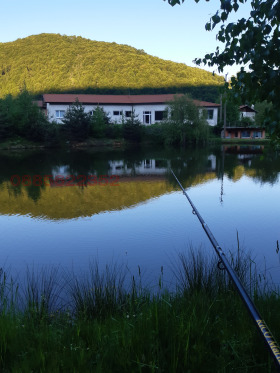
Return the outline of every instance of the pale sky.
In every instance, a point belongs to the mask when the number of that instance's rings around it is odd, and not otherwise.
[[[205,31],[205,24],[219,7],[219,0],[201,1],[197,4],[194,0],[186,0],[182,6],[171,7],[168,3],[161,0],[52,0],[45,1],[32,0],[0,0],[0,42],[8,42],[31,35],[43,33],[55,33],[80,36],[93,40],[126,44],[138,49],[142,49],[148,54],[176,62],[181,62],[191,66],[195,66],[192,61],[196,58],[203,57],[207,53],[214,52],[217,46],[216,31],[209,32]],[[249,12],[249,4],[245,4],[243,9],[239,10],[234,17],[241,18]],[[228,68],[223,71],[230,75],[236,72],[236,68]],[[201,65],[201,67],[212,72],[216,68],[208,68]]]

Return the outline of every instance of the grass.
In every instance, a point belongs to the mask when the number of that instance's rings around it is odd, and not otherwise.
[[[178,259],[172,266],[176,279],[176,290],[172,292],[163,288],[163,271],[159,276],[158,292],[150,291],[141,285],[141,269],[134,277],[124,266],[116,264],[107,265],[102,271],[98,263],[91,263],[88,272],[79,276],[70,272],[64,273],[55,268],[50,268],[37,272],[33,269],[27,270],[26,279],[21,288],[1,269],[0,274],[0,372],[13,372],[169,372],[272,372],[276,371],[272,361],[260,337],[243,304],[236,293],[225,272],[218,269],[216,257],[206,259],[202,252],[190,249],[188,253],[179,254]],[[258,277],[255,272],[251,259],[238,252],[237,256],[231,256],[232,264],[253,296],[258,308],[277,339],[280,340],[280,322],[279,318],[280,300],[278,292],[271,287],[268,292],[257,283]]]

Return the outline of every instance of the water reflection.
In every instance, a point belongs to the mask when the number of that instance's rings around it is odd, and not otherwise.
[[[0,193],[0,218],[2,230],[2,245],[0,263],[8,263],[19,268],[24,264],[48,264],[87,267],[89,260],[99,257],[102,262],[114,257],[123,261],[132,269],[139,265],[157,276],[162,265],[166,266],[166,255],[186,249],[190,242],[196,247],[210,244],[189,208],[169,170],[173,169],[183,186],[188,188],[191,198],[224,249],[234,247],[237,230],[242,244],[246,237],[246,245],[254,250],[254,254],[266,257],[268,266],[275,266],[275,250],[280,231],[279,222],[279,188],[280,158],[278,153],[270,149],[214,147],[204,146],[184,150],[156,149],[136,149],[100,152],[92,151],[62,151],[54,150],[35,152],[8,152],[1,154]],[[104,175],[119,177],[117,187],[109,183],[92,184],[85,182],[59,186],[51,183],[12,186],[11,175],[18,175],[21,179],[28,174],[32,180],[37,176],[51,175],[54,180],[59,174],[65,178],[82,175],[100,178]]]
[[[0,197],[0,214],[18,214],[44,217],[48,219],[69,219],[96,214],[105,211],[112,211],[130,207],[178,189],[168,169],[172,168],[185,187],[199,185],[216,179],[221,181],[220,192],[220,203],[224,202],[224,187],[223,182],[225,176],[234,181],[240,180],[244,176],[251,178],[256,182],[273,184],[278,181],[280,169],[280,158],[277,152],[256,145],[252,146],[227,146],[211,148],[192,148],[180,151],[168,150],[131,150],[112,152],[77,151],[75,152],[49,151],[14,153],[1,154]],[[104,183],[88,183],[89,178],[104,178]],[[118,183],[113,184],[107,181],[115,174],[118,178]],[[68,182],[59,183],[55,182],[59,176]],[[50,182],[46,183],[45,175],[50,178]],[[25,181],[28,175],[30,185]],[[20,181],[16,186],[14,180]],[[18,178],[11,179],[13,175]]]

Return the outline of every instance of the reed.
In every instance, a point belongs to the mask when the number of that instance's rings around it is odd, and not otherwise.
[[[133,276],[125,266],[114,263],[108,264],[102,269],[98,262],[91,263],[87,272],[82,275],[48,268],[39,272],[32,270],[27,271],[24,292],[17,288],[3,269],[0,273],[0,292],[1,300],[0,327],[0,372],[11,372],[185,372],[275,372],[274,365],[242,303],[229,281],[225,272],[218,269],[215,259],[205,257],[202,250],[191,248],[188,252],[179,254],[177,262],[173,262],[173,269],[177,277],[176,291],[171,291],[163,288],[163,270],[160,275],[159,292],[149,291],[141,285],[141,269]],[[280,323],[279,318],[280,300],[278,290],[274,287],[268,291],[251,282],[260,279],[255,273],[255,267],[251,265],[251,280],[245,285],[252,288],[255,302],[265,317],[276,337],[280,339]],[[237,256],[232,255],[232,259],[241,273],[252,264],[240,251]]]

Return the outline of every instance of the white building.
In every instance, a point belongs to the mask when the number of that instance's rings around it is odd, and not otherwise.
[[[251,107],[247,105],[243,105],[239,107],[240,114],[240,118],[242,121],[242,118],[251,118],[253,121],[255,118],[256,112],[253,105]]]
[[[169,102],[173,100],[175,95],[171,94],[143,95],[102,95],[80,94],[43,94],[43,107],[46,111],[49,120],[54,120],[61,123],[66,112],[72,104],[78,100],[80,104],[82,104],[86,112],[91,112],[98,107],[102,107],[109,116],[112,122],[121,123],[122,119],[130,117],[133,111],[140,121],[145,125],[149,125],[164,120],[164,113]],[[194,103],[199,107],[207,111],[207,120],[210,126],[217,125],[219,104],[194,100]],[[175,96],[183,96],[179,94]]]

